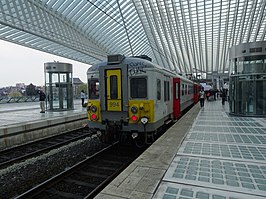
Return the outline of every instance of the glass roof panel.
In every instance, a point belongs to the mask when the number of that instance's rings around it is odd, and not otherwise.
[[[37,1],[31,0],[20,1],[0,0],[0,39],[5,40],[47,52],[50,50],[49,46],[56,46],[58,50],[49,52],[90,64],[106,59],[107,54],[121,53],[127,56],[146,54],[152,58],[155,63],[181,74],[192,73],[210,73],[214,72],[229,73],[229,49],[233,46],[242,43],[266,40],[266,0],[260,0],[149,0],[145,1],[139,0],[124,1],[120,0],[41,0]]]

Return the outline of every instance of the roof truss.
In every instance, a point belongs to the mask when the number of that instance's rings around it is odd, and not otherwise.
[[[106,59],[106,55],[119,53],[128,56],[145,54],[149,56],[158,64],[178,73],[193,73],[197,72],[210,73],[227,73],[229,69],[229,49],[233,46],[242,43],[266,40],[266,0],[144,0],[133,0],[129,1],[117,0],[26,0],[0,0],[0,39],[8,41],[39,50],[90,64]]]

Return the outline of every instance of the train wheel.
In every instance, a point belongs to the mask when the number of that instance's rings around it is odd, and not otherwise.
[[[106,133],[107,135],[106,131],[101,131],[101,133],[99,137],[99,138],[102,143],[106,143]]]
[[[114,135],[112,131],[108,131],[107,133],[106,131],[105,140],[106,142],[104,143],[111,144],[114,142]]]
[[[135,144],[138,148],[142,148],[146,146],[145,137],[143,134],[141,135],[140,135],[134,139],[135,143]]]
[[[103,139],[102,137],[103,142],[107,144],[111,144],[114,143],[114,142],[119,140],[119,134],[118,136],[119,131],[117,127],[115,126],[107,126],[106,129],[103,134]]]
[[[126,132],[120,132],[120,139],[119,137],[120,143],[127,143],[129,139],[128,137],[128,133]]]

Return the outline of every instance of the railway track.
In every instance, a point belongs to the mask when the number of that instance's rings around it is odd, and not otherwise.
[[[34,198],[38,199],[45,198],[92,198],[98,193],[113,179],[133,161],[145,150],[143,149],[137,149],[133,147],[122,146],[117,143],[107,147],[79,163],[55,176],[36,186],[30,190],[16,197],[17,199],[26,198]]]
[[[84,127],[86,128],[81,128],[74,130],[72,130],[63,134],[58,135],[32,142],[5,150],[0,151],[0,169],[5,168],[13,164],[24,160],[29,158],[34,157],[69,143],[86,137],[92,135],[88,128]]]

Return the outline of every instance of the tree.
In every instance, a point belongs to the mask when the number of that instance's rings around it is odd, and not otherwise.
[[[77,91],[79,93],[81,93],[81,90],[83,90],[87,96],[87,84],[82,84],[78,86]]]
[[[29,84],[26,88],[26,95],[28,96],[32,96],[36,95],[36,86],[31,83],[32,84]]]
[[[9,93],[9,97],[20,97],[23,95],[18,91],[12,91]]]

